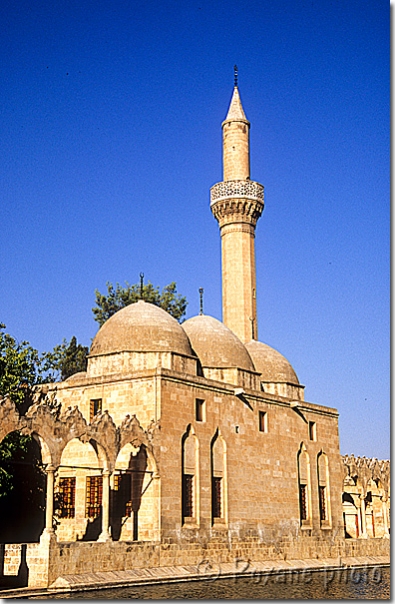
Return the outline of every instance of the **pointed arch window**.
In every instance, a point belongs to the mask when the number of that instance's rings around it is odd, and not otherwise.
[[[189,426],[183,438],[182,445],[182,483],[181,488],[182,510],[182,524],[197,524],[199,517],[199,487],[198,464],[198,441],[191,425]]]
[[[302,443],[298,454],[298,482],[300,523],[302,528],[311,529],[312,527],[312,517],[311,494],[310,460],[304,443]]]
[[[211,488],[212,510],[212,524],[223,524],[227,522],[227,486],[226,463],[226,446],[223,437],[217,432],[211,444]]]
[[[320,516],[320,520],[321,528],[331,528],[330,492],[329,481],[329,468],[327,455],[321,450],[317,457],[318,492]]]

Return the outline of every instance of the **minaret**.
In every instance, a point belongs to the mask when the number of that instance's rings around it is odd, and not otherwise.
[[[235,84],[227,116],[222,124],[223,134],[223,181],[214,185],[211,189],[211,209],[219,224],[222,244],[222,288],[223,322],[245,343],[258,338],[256,299],[255,236],[255,226],[264,208],[264,189],[262,185],[250,180],[249,132],[250,124],[245,115],[240,99],[237,78],[237,69],[235,65]]]

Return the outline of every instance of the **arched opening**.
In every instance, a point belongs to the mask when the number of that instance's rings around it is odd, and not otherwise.
[[[98,539],[102,529],[102,514],[103,482],[102,471],[103,465],[99,460],[97,444],[93,441],[84,443],[75,438],[69,441],[63,450],[55,484],[54,510],[57,526],[57,535],[58,541],[69,541],[82,540],[93,541]]]
[[[37,435],[23,435],[18,431],[14,431],[5,436],[0,445],[0,543],[19,543],[38,542],[45,525],[45,511],[46,477],[42,462],[43,462],[40,441]]]
[[[361,532],[361,528],[360,509],[355,504],[355,500],[352,494],[343,491],[342,497],[345,538],[351,538],[355,539],[359,537]]]

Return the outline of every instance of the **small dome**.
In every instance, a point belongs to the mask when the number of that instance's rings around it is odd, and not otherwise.
[[[264,382],[284,382],[298,385],[299,381],[295,372],[288,360],[276,350],[261,342],[253,340],[245,345],[254,363],[256,370],[262,374],[260,379]]]
[[[183,327],[190,340],[191,344],[203,367],[220,368],[238,367],[238,368],[250,371],[255,371],[253,363],[249,354],[244,345],[235,334],[222,323],[213,317],[204,315],[200,315],[187,320],[183,323]]]
[[[90,352],[91,357],[111,353],[128,352],[172,352],[189,356],[193,355],[188,338],[180,324],[164,310],[157,306],[140,300],[136,303],[131,304],[117,312],[100,328],[93,341]]]

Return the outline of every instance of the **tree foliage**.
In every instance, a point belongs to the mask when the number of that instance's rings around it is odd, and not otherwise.
[[[4,396],[8,395],[16,405],[21,405],[26,402],[26,398],[29,393],[32,386],[41,381],[41,365],[38,351],[31,347],[29,343],[25,341],[19,342],[9,334],[5,333],[5,325],[0,323],[0,395]]]
[[[119,310],[141,299],[145,301],[159,306],[181,323],[186,312],[187,303],[186,298],[177,293],[177,287],[175,281],[166,286],[160,292],[160,288],[154,286],[149,282],[143,285],[142,290],[140,284],[129,285],[126,281],[126,288],[117,283],[115,287],[112,283],[107,282],[107,294],[102,294],[97,290],[95,291],[96,301],[96,306],[92,309],[95,319],[100,326]]]
[[[87,356],[89,352],[89,348],[77,343],[77,339],[74,335],[68,343],[65,338],[61,344],[54,347],[53,351],[44,353],[41,360],[42,365],[41,369],[45,376],[45,381],[62,381],[74,374],[81,371],[86,371],[87,365]]]

